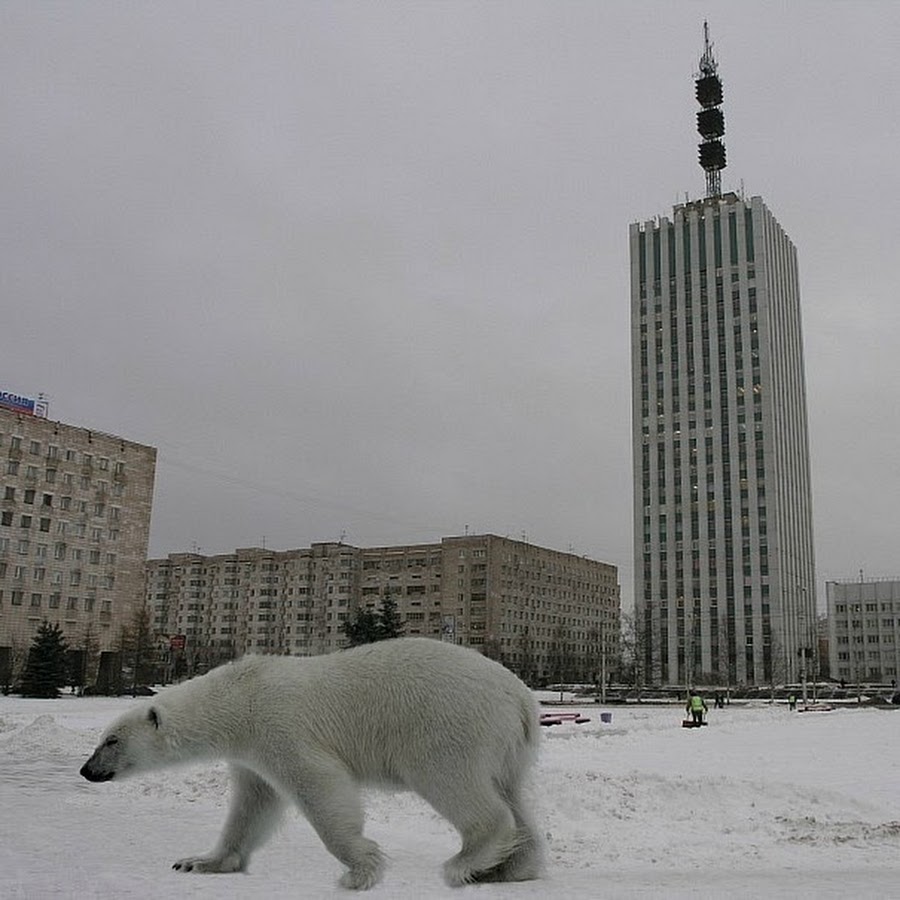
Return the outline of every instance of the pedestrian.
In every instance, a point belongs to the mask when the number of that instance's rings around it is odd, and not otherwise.
[[[708,707],[699,692],[693,689],[689,692],[689,696],[686,705],[686,711],[691,714],[694,726],[702,726],[704,713],[708,711]]]
[[[788,699],[789,705],[790,710],[796,710],[796,697],[793,693],[790,694]]]

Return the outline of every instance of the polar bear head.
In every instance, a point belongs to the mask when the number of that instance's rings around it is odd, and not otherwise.
[[[142,705],[122,716],[105,731],[96,749],[80,770],[80,774],[89,781],[100,782],[120,778],[169,764],[177,760],[173,759],[173,743],[166,731],[164,718],[158,705]]]

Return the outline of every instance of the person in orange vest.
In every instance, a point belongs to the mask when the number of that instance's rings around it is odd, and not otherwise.
[[[691,689],[686,705],[686,711],[690,713],[695,725],[702,725],[704,713],[708,711],[708,707],[699,692]]]

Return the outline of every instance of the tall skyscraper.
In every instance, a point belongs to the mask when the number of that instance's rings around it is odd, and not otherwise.
[[[696,679],[728,684],[758,684],[799,680],[815,645],[815,574],[808,435],[797,251],[761,198],[721,192],[720,172],[725,166],[722,84],[707,36],[696,82],[701,165],[706,173],[706,197],[674,206],[671,218],[662,216],[630,227],[633,424],[635,595],[646,681],[651,683],[685,684]]]

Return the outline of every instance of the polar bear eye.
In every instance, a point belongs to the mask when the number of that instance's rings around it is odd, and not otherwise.
[[[114,736],[110,736],[105,742],[105,746],[110,747],[116,745],[118,742],[118,738]]]

